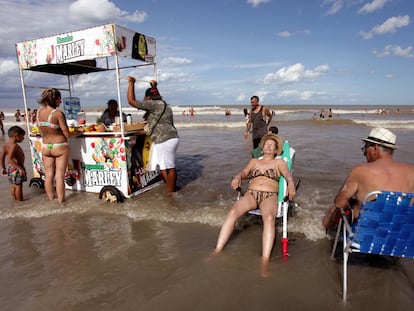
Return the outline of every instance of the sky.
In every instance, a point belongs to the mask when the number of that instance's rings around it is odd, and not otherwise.
[[[110,23],[115,23],[155,38],[157,43],[156,76],[160,92],[169,104],[187,106],[214,105],[249,105],[251,95],[258,95],[263,105],[371,105],[382,106],[414,104],[414,37],[413,20],[414,6],[412,0],[176,0],[115,0],[58,0],[0,0],[0,17],[3,26],[0,30],[0,107],[23,107],[22,90],[16,56],[15,43]],[[74,96],[78,96],[84,106],[105,106],[108,99],[117,97],[116,83],[108,83],[108,74],[90,74],[72,77]],[[26,84],[45,87],[59,87],[67,82],[66,77],[23,72]],[[153,69],[133,69],[127,73],[133,75],[140,81],[148,81],[154,77]],[[28,94],[28,105],[34,107],[41,90],[32,88]],[[148,82],[137,82],[136,94],[144,94]],[[127,81],[121,80],[121,93],[125,98]]]

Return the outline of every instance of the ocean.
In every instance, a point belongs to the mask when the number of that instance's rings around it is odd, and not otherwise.
[[[180,139],[177,157],[178,193],[172,197],[166,196],[166,186],[162,185],[117,204],[102,203],[95,193],[66,191],[67,201],[61,205],[48,201],[43,189],[30,188],[27,181],[24,185],[24,202],[13,202],[7,178],[3,177],[0,183],[1,206],[0,211],[0,303],[4,310],[287,310],[408,310],[414,307],[414,260],[400,259],[396,262],[385,258],[356,256],[349,265],[348,302],[342,303],[342,261],[329,259],[331,242],[321,224],[321,220],[348,172],[355,164],[366,161],[361,151],[361,138],[366,137],[372,127],[380,126],[388,128],[396,134],[398,148],[393,156],[396,160],[414,164],[414,106],[392,106],[383,108],[356,106],[268,106],[274,113],[272,124],[279,128],[279,135],[296,150],[293,176],[300,181],[293,213],[288,222],[289,256],[286,260],[281,255],[281,229],[279,225],[267,278],[262,277],[260,264],[262,227],[257,216],[246,216],[240,220],[232,237],[223,252],[211,261],[205,260],[214,248],[220,227],[237,194],[230,186],[231,178],[245,166],[250,158],[252,141],[243,137],[245,123],[243,109],[249,106],[194,106],[195,116],[188,116],[189,106],[173,106],[174,116]],[[26,167],[29,177],[33,176],[28,138],[21,145],[26,154]],[[86,108],[87,123],[95,122],[104,108]],[[6,130],[17,123],[13,119],[14,110],[8,108],[4,122]],[[132,114],[133,121],[140,121],[144,113],[125,107],[122,111]],[[321,109],[325,109],[326,117],[314,119],[313,115],[319,116]],[[332,108],[333,118],[327,118],[327,108]],[[225,116],[225,109],[230,109],[231,115]],[[0,136],[0,146],[7,140]]]

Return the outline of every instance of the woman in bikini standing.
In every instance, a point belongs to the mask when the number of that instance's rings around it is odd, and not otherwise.
[[[224,222],[220,231],[216,247],[213,254],[221,252],[232,234],[235,224],[240,217],[249,211],[260,207],[263,223],[262,246],[262,260],[265,264],[269,261],[275,238],[275,219],[277,211],[277,200],[280,176],[284,176],[288,184],[288,196],[290,200],[294,199],[296,192],[292,176],[284,160],[274,157],[281,153],[283,145],[281,140],[276,134],[266,134],[262,139],[260,143],[263,149],[263,158],[250,160],[246,167],[235,176],[231,183],[233,189],[240,187],[243,179],[251,178],[247,191],[243,197],[235,203],[229,212]]]
[[[55,179],[56,187],[56,193],[59,204],[65,201],[65,186],[64,181],[70,152],[68,142],[68,138],[78,136],[82,134],[81,132],[70,133],[67,125],[65,116],[63,112],[57,109],[61,103],[61,94],[59,90],[51,88],[43,90],[41,97],[38,101],[42,106],[37,113],[37,122],[42,138],[42,159],[45,171],[45,189],[49,200],[54,200],[54,191],[53,184]]]

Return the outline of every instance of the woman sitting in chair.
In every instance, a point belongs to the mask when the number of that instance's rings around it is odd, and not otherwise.
[[[232,234],[236,221],[243,215],[249,211],[259,208],[261,212],[263,223],[262,246],[262,261],[266,263],[269,261],[275,238],[275,219],[277,212],[277,200],[280,176],[284,176],[288,184],[288,196],[290,200],[294,199],[296,192],[292,176],[284,160],[274,157],[281,153],[283,145],[281,140],[276,134],[267,134],[261,140],[261,144],[264,154],[262,158],[250,160],[246,167],[235,176],[231,183],[232,188],[236,189],[240,187],[243,179],[251,178],[247,191],[242,198],[235,203],[229,212],[221,228],[216,247],[214,251],[215,254],[221,252]]]

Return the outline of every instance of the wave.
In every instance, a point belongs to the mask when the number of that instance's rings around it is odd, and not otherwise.
[[[384,127],[390,129],[414,130],[414,120],[394,120],[380,119],[376,120],[360,119],[354,119],[353,122],[357,124],[365,125],[369,127]]]
[[[363,119],[318,119],[316,120],[290,117],[289,119],[275,119],[272,124],[283,127],[283,124],[289,123],[304,124],[312,124],[325,126],[329,126],[354,123],[354,124],[363,125],[369,127],[384,127],[390,129],[397,129],[414,131],[414,120],[397,120],[379,119],[375,120]],[[219,118],[212,118],[214,117],[207,118],[195,117],[193,118],[180,116],[175,118],[175,125],[178,129],[215,128],[243,128],[247,125],[244,120],[227,118],[223,117]],[[8,121],[3,123],[6,130],[12,126],[17,125],[26,129],[26,122],[20,122]],[[88,115],[87,120],[88,123],[94,123],[97,115]],[[142,117],[134,117],[134,121],[140,120]]]
[[[95,194],[83,192],[73,192],[67,191],[67,201],[61,205],[53,201],[44,201],[45,194],[40,192],[26,194],[26,201],[16,203],[15,207],[6,208],[0,211],[0,220],[7,220],[19,218],[28,219],[39,219],[52,216],[63,215],[84,215],[90,213],[97,213],[109,215],[125,216],[134,221],[156,221],[181,224],[189,224],[196,223],[208,225],[219,228],[222,224],[228,212],[228,208],[234,203],[234,198],[225,198],[221,197],[216,201],[193,208],[192,204],[184,203],[185,196],[179,193],[175,199],[180,203],[171,206],[171,202],[154,189],[153,193],[142,194],[144,201],[131,198],[120,204],[104,204],[98,200]],[[307,240],[315,241],[325,237],[325,232],[320,224],[324,211],[317,208],[319,203],[314,198],[307,201],[306,206],[296,205],[294,216],[289,219],[289,233],[303,234]],[[246,224],[253,221],[256,216],[247,215],[239,220],[238,227],[242,228]],[[279,224],[277,230],[281,233],[282,228]]]
[[[243,108],[251,108],[248,106],[197,106],[193,107],[185,105],[186,106],[172,106],[175,124],[179,128],[240,128],[245,126],[245,119],[243,113]],[[351,122],[369,127],[381,126],[396,129],[414,130],[414,118],[413,114],[414,110],[410,107],[401,108],[398,114],[390,111],[384,115],[378,114],[377,108],[372,108],[368,109],[361,107],[345,106],[338,108],[332,108],[333,114],[333,118],[317,119],[318,125],[339,124]],[[319,115],[320,107],[310,106],[287,106],[281,107],[275,106],[273,111],[274,115],[272,123],[277,125],[284,122],[315,122],[313,117],[315,113]],[[97,118],[100,117],[105,107],[96,107],[94,108],[85,108],[87,123],[95,123]],[[15,125],[25,126],[25,122],[14,122],[14,109],[5,109],[6,120],[4,122],[5,128]],[[123,112],[132,115],[133,121],[141,121],[145,112],[129,106],[121,108]],[[195,108],[195,117],[189,117],[188,113],[190,108]],[[225,115],[226,110],[230,110],[231,114],[229,117]],[[269,106],[271,110],[274,107]]]
[[[247,125],[246,124],[243,120],[243,122],[210,122],[207,121],[203,122],[175,122],[175,126],[178,128],[201,128],[205,127],[224,128],[243,128]]]

